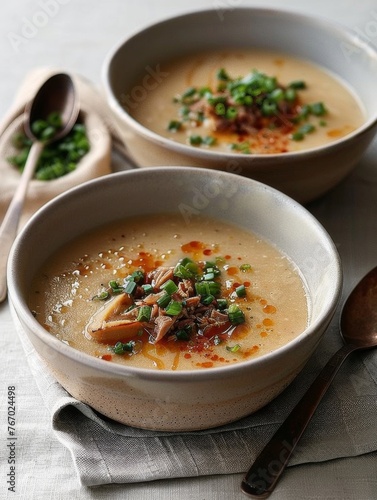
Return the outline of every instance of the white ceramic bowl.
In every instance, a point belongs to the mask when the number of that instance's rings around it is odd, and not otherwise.
[[[317,220],[299,204],[272,188],[241,176],[213,170],[204,176],[202,168],[162,167],[153,169],[142,169],[110,175],[84,184],[65,193],[46,205],[32,218],[15,242],[8,263],[9,298],[22,325],[37,351],[46,362],[51,372],[68,392],[105,415],[128,425],[152,429],[176,431],[209,428],[236,420],[257,410],[278,395],[293,379],[303,367],[319,342],[334,312],[341,289],[341,274],[339,258],[333,242]],[[186,206],[253,231],[276,245],[297,264],[307,285],[311,312],[308,328],[291,342],[269,354],[237,364],[205,370],[189,371],[159,371],[123,366],[101,360],[74,349],[48,333],[36,320],[29,309],[27,299],[32,278],[45,260],[64,243],[90,229],[117,219],[138,214],[157,212],[179,212],[179,206]],[[138,202],[143,192],[143,203]]]
[[[197,166],[234,172],[267,183],[303,203],[318,197],[339,183],[355,166],[375,135],[377,120],[377,101],[375,97],[375,83],[377,79],[377,52],[371,45],[363,41],[353,32],[326,20],[285,11],[256,8],[214,8],[213,9],[185,14],[152,25],[127,38],[114,48],[108,56],[103,67],[103,83],[106,96],[121,134],[136,164],[142,167],[161,165],[182,165]],[[364,124],[355,131],[329,145],[306,151],[266,155],[261,154],[245,155],[230,153],[225,154],[177,143],[156,134],[139,123],[127,113],[121,103],[122,95],[130,95],[142,101],[145,92],[151,91],[161,78],[159,70],[163,71],[164,62],[178,56],[193,52],[232,47],[256,47],[284,52],[319,65],[337,75],[356,92],[365,110],[366,116]],[[146,87],[132,93],[142,76],[149,78]]]

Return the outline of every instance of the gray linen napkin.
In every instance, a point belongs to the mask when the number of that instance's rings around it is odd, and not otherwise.
[[[71,397],[48,372],[45,364],[36,352],[12,310],[13,318],[29,364],[45,403],[51,414],[52,425],[57,437],[70,451],[80,480],[83,485],[90,486],[114,483],[127,483],[149,481],[158,479],[244,472],[282,421],[310,384],[324,364],[342,344],[338,331],[338,318],[335,318],[316,352],[304,369],[289,387],[271,403],[254,414],[231,424],[206,431],[180,433],[154,432],[129,427],[115,422],[99,414],[86,405]],[[361,455],[377,450],[377,357],[374,351],[355,354],[347,361],[330,388],[293,455],[290,465]]]

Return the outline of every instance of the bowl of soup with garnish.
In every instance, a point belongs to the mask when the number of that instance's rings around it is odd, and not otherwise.
[[[336,308],[341,286],[340,260],[332,240],[316,219],[297,202],[271,187],[239,175],[213,170],[204,173],[202,168],[168,166],[122,172],[88,182],[65,193],[43,207],[20,233],[10,255],[8,269],[9,297],[21,328],[27,334],[49,371],[71,395],[108,417],[128,425],[149,429],[176,431],[210,428],[233,421],[256,411],[282,392],[301,370],[317,346]]]
[[[339,183],[356,165],[375,135],[377,116],[374,83],[377,76],[377,52],[371,45],[359,39],[349,30],[326,20],[274,9],[246,8],[218,9],[214,8],[170,18],[143,29],[120,43],[110,52],[103,66],[104,90],[119,132],[135,165],[142,167],[161,165],[188,165],[228,171],[264,182],[284,192],[302,203],[315,199]]]

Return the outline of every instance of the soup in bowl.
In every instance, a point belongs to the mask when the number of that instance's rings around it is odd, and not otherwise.
[[[358,38],[350,31],[326,20],[285,11],[255,8],[234,8],[220,12],[215,9],[194,12],[168,19],[147,27],[118,44],[107,57],[103,69],[104,90],[120,134],[134,162],[141,167],[161,165],[189,165],[229,171],[264,182],[282,191],[302,203],[315,199],[339,183],[355,166],[374,137],[377,123],[377,108],[374,97],[374,82],[377,75],[377,52],[372,46]]]
[[[20,234],[11,253],[8,270],[9,296],[20,322],[50,371],[70,394],[107,416],[125,424],[150,429],[175,431],[202,429],[224,424],[254,412],[279,394],[301,370],[319,342],[335,310],[341,287],[341,275],[339,258],[333,243],[321,225],[301,205],[274,189],[258,182],[225,172],[211,171],[204,177],[202,169],[183,167],[161,167],[119,173],[84,184],[58,197],[39,211]]]

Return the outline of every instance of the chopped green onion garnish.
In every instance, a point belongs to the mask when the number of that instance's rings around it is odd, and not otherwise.
[[[124,312],[128,312],[136,308],[137,307],[134,303],[130,305]]]
[[[197,91],[195,87],[189,87],[187,90],[180,95],[178,95],[172,100],[175,102],[187,105],[189,105],[195,102],[197,95]]]
[[[213,281],[209,281],[208,283],[209,285],[210,293],[215,296],[216,296],[220,293],[221,289],[221,283]]]
[[[71,132],[64,138],[46,145],[39,158],[35,174],[35,178],[45,181],[55,179],[65,175],[75,170],[76,166],[79,161],[90,149],[84,126],[77,123],[73,127]],[[32,123],[32,129],[34,133],[41,141],[49,139],[61,128],[62,119],[60,113],[52,111],[46,120],[37,120]],[[31,146],[31,142],[24,133],[16,133],[13,139],[13,144],[18,151],[16,155],[6,159],[11,163],[22,171],[25,165]]]
[[[292,88],[288,88],[285,92],[285,98],[286,100],[291,102],[295,100],[297,96],[297,95],[296,91]]]
[[[195,261],[194,261],[188,257],[185,257],[183,258],[178,262],[184,266],[187,266],[189,264],[196,264]]]
[[[45,128],[41,134],[41,140],[48,140],[52,138],[55,134],[56,130],[55,127],[51,126],[49,126]]]
[[[102,291],[101,293],[94,296],[93,296],[92,300],[107,300],[110,296],[109,292],[105,291]]]
[[[205,118],[204,112],[200,111],[199,111],[196,116],[196,120],[200,123],[204,123],[203,122]],[[210,139],[209,136],[208,138],[204,138],[206,139]]]
[[[179,110],[179,115],[184,119],[182,120],[187,120],[189,118],[190,110],[189,106],[185,105],[186,106],[182,106]],[[180,123],[178,120],[177,123]]]
[[[192,277],[193,276],[190,270],[189,270],[183,265],[179,263],[180,264],[177,264],[174,270],[174,276],[175,276],[182,279],[188,279]]]
[[[215,106],[220,103],[225,105],[226,101],[226,97],[224,96],[210,96],[212,97],[208,97],[208,103],[213,106]]]
[[[138,321],[143,322],[147,322],[149,321],[151,317],[152,307],[148,306],[141,306],[138,313],[137,320]]]
[[[262,113],[265,115],[271,115],[276,113],[277,109],[277,104],[274,102],[273,102],[266,99],[263,101],[262,108]]]
[[[31,125],[31,129],[34,134],[38,137],[48,125],[47,121],[40,119],[39,120],[35,120]]]
[[[270,92],[275,89],[277,85],[277,81],[276,77],[271,77],[263,75],[265,79],[264,82],[265,91]]]
[[[186,329],[181,329],[176,332],[176,339],[179,340],[183,341],[187,341],[190,339],[190,335],[188,330]]]
[[[53,112],[49,114],[47,118],[47,122],[52,126],[57,128],[61,128],[63,123],[62,120],[61,114],[58,112]]]
[[[232,134],[237,130],[240,136],[254,135],[246,126],[249,116],[253,125],[255,123],[256,130],[268,129],[273,130],[282,129],[282,134],[287,134],[289,129],[289,123],[299,123],[307,120],[310,115],[323,116],[327,111],[323,103],[302,104],[298,93],[307,87],[303,80],[294,80],[287,86],[279,83],[277,77],[267,75],[262,72],[255,70],[242,77],[231,78],[224,68],[220,68],[217,73],[217,83],[212,88],[206,87],[200,88],[190,87],[176,101],[187,105],[184,114],[180,111],[183,123],[178,120],[172,120],[167,127],[174,131],[184,125],[189,132],[191,127],[200,126],[207,118],[215,121],[215,127],[218,121],[222,131]],[[210,136],[206,137],[193,133],[187,139],[188,143],[194,146],[211,146],[217,142],[217,138]],[[245,154],[252,154],[249,142],[245,141],[241,143],[228,144],[233,150]],[[303,139],[308,130],[302,134],[297,131],[290,137],[297,141]],[[258,119],[262,113],[262,120]]]
[[[177,301],[171,300],[167,306],[165,310],[166,314],[173,316],[176,316],[180,314],[182,310],[182,303]]]
[[[246,296],[246,289],[244,285],[241,285],[237,287],[235,291],[237,296],[241,298]]]
[[[123,354],[127,352],[133,352],[134,346],[135,346],[135,342],[134,341],[130,341],[126,343],[118,342],[116,343],[113,349],[114,353],[119,355]]]
[[[220,265],[225,264],[226,261],[224,257],[221,256],[217,256],[215,259],[215,264],[216,266]],[[213,263],[211,263],[209,264],[213,265]],[[219,272],[220,274],[220,269]]]
[[[226,118],[231,120],[236,118],[238,113],[237,109],[234,107],[228,107],[226,111]]]
[[[240,266],[240,270],[243,272],[246,272],[252,269],[251,265],[246,263]]]
[[[300,141],[304,139],[304,134],[300,132],[297,132],[293,133],[291,137],[292,139],[292,140],[296,141]]]
[[[222,68],[218,70],[217,75],[217,79],[220,80],[225,81],[229,81],[229,76],[224,68]]]
[[[216,260],[216,262],[206,261],[204,267],[205,271],[209,273],[213,272],[215,276],[219,276],[221,273],[220,269],[219,268],[217,265],[218,263],[220,264],[226,262],[224,261],[226,260],[221,257],[217,257]]]
[[[174,270],[174,276],[179,277],[177,278],[188,279],[193,278],[197,275],[199,274],[199,268],[197,264],[189,258],[184,258],[177,264]]]
[[[196,283],[195,284],[195,289],[197,294],[201,296],[203,296],[210,295],[209,284],[206,282],[198,282]]]
[[[232,325],[236,325],[241,324],[245,322],[245,317],[243,312],[239,307],[237,304],[231,304],[228,309],[228,316],[229,320]]]
[[[289,85],[290,88],[297,89],[304,89],[306,88],[306,84],[305,82],[301,80],[296,80],[298,81],[292,81]]]
[[[214,146],[212,145],[216,144],[216,138],[211,136],[206,136],[202,138],[202,144],[210,146]]]
[[[192,97],[196,92],[196,88],[194,87],[188,87],[184,93],[183,93],[181,97],[184,99],[190,97]]]
[[[137,283],[140,281],[144,280],[144,272],[142,270],[138,269],[131,274],[131,278]]]
[[[154,292],[154,289],[152,285],[150,284],[144,284],[142,285],[141,285],[144,291],[145,295],[148,295]]]
[[[327,113],[327,111],[323,103],[322,102],[318,102],[310,105],[310,110],[313,115],[318,116],[322,116]]]
[[[310,123],[306,123],[299,128],[299,132],[303,134],[307,134],[313,132],[315,129],[314,125],[313,125]]]
[[[284,99],[285,98],[285,94],[282,88],[276,88],[271,92],[270,97],[274,102],[278,102]]]
[[[250,145],[247,141],[244,141],[240,143],[232,143],[230,146],[232,150],[234,150],[242,152],[244,154],[251,154]]]
[[[238,351],[241,347],[241,345],[239,344],[235,344],[235,345],[231,347],[232,346],[226,346],[226,349],[231,352],[234,353]]]
[[[203,96],[210,97],[212,94],[212,92],[210,88],[205,86],[206,87],[202,87],[199,89],[199,93],[200,97],[205,97]]]
[[[125,281],[123,288],[123,291],[128,294],[131,295],[133,294],[137,287],[137,285],[134,281],[128,280],[130,281]]]
[[[167,294],[171,295],[175,293],[178,289],[177,285],[171,279],[167,281],[160,286],[160,289],[165,291]]]
[[[111,280],[109,283],[109,285],[113,293],[119,293],[124,292],[124,288],[116,281],[115,280]]]
[[[164,295],[157,300],[157,305],[160,307],[164,308],[168,305],[171,300],[171,298],[169,294],[165,293]]]
[[[199,282],[195,283],[195,289],[197,294],[204,297],[208,295],[212,295],[215,296],[219,294],[221,289],[221,284],[217,282],[213,281],[201,281],[203,282]]]
[[[222,116],[226,114],[226,110],[225,105],[221,102],[220,102],[215,105],[215,113],[220,116]]]
[[[219,299],[221,298],[217,299],[217,309],[221,311],[226,309],[228,306],[228,304],[227,299]]]
[[[201,145],[203,140],[201,136],[197,135],[192,135],[189,137],[189,141],[191,145]]]
[[[168,130],[174,132],[176,132],[181,129],[182,125],[182,124],[180,121],[176,120],[171,120],[168,125]]]
[[[296,132],[291,135],[293,136],[291,136],[293,140],[298,141],[303,140],[305,135],[309,133],[311,133],[315,130],[315,126],[310,123],[305,123],[307,124],[302,125]]]
[[[215,299],[216,298],[212,295],[210,294],[203,297],[202,296],[201,303],[204,305],[208,305],[212,303]]]

